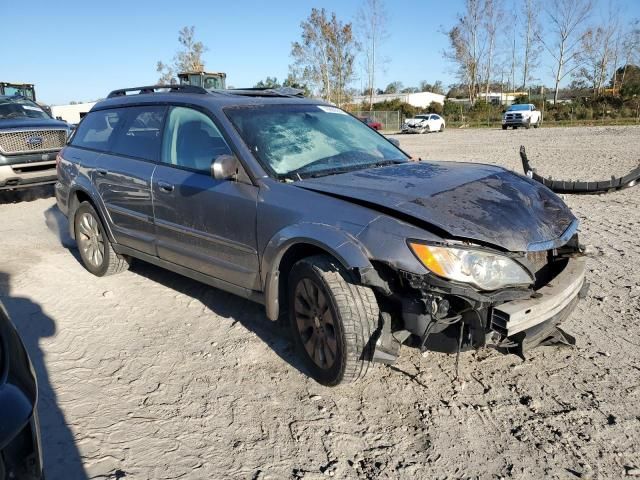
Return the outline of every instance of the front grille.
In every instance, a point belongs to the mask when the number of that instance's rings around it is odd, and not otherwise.
[[[30,130],[28,131],[14,131],[0,132],[0,151],[5,154],[14,154],[42,152],[60,149],[64,146],[67,136],[67,130]]]

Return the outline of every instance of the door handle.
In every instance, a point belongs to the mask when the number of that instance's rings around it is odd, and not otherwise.
[[[96,169],[96,172],[100,175],[104,176],[108,174],[108,171],[105,169]]]
[[[158,182],[159,189],[163,192],[168,193],[169,193],[173,192],[174,188],[174,186],[165,182]]]

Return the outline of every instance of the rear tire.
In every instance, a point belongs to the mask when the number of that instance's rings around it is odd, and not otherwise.
[[[130,259],[126,257],[118,255],[113,249],[100,217],[92,205],[88,202],[82,202],[76,211],[74,218],[74,227],[75,237],[78,248],[83,264],[88,271],[93,274],[100,277],[119,273],[128,269],[130,264]]]
[[[440,127],[439,132],[444,132],[445,128],[445,126],[443,122]]]
[[[356,284],[351,276],[336,260],[324,255],[318,255],[298,261],[293,267],[289,275],[288,289],[290,326],[295,345],[311,376],[322,385],[330,386],[353,382],[365,376],[370,366],[378,333],[379,311],[377,301],[373,292],[370,288]]]

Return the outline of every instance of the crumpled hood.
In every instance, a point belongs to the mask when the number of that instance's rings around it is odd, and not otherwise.
[[[440,230],[433,233],[495,245],[509,251],[528,251],[551,249],[566,243],[577,225],[575,217],[559,197],[542,185],[502,168],[488,165],[457,162],[412,162],[402,164],[304,180],[294,183],[298,187],[328,194],[375,209],[379,207],[383,213],[391,215],[396,211],[401,217],[415,219],[418,225],[426,223]]]
[[[407,119],[405,123],[410,126],[414,126],[422,124],[424,122],[426,122],[426,119],[414,118],[409,118],[411,119]]]

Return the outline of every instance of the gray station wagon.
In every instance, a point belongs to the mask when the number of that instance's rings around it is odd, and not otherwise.
[[[337,107],[281,90],[205,90],[191,85],[116,90],[87,114],[58,158],[57,202],[66,215],[86,270],[99,276],[125,271],[132,258],[141,259],[263,304],[269,319],[288,318],[294,342],[311,376],[327,386],[362,378],[372,362],[393,363],[403,344],[426,350],[455,353],[489,345],[519,354],[537,345],[573,340],[557,326],[569,315],[585,288],[585,265],[577,235],[578,222],[559,197],[535,181],[496,166],[451,162],[413,161],[399,146]]]

